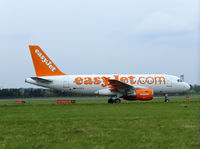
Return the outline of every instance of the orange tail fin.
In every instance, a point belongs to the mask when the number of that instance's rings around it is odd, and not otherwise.
[[[33,62],[36,74],[37,77],[44,76],[50,76],[63,75],[67,75],[63,73],[62,73],[50,59],[42,50],[39,46],[35,45],[31,45],[29,46]]]

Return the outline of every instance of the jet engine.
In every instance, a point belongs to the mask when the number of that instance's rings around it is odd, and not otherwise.
[[[122,97],[126,100],[143,100],[141,101],[152,100],[153,98],[153,90],[151,89],[136,89],[135,91],[134,89],[132,93],[128,93],[128,94]]]

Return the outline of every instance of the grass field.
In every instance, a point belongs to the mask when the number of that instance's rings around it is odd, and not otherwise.
[[[0,100],[0,149],[83,149],[135,149],[139,148],[150,149],[154,149],[158,148],[165,149],[178,149],[199,148],[200,138],[200,98],[196,97],[191,98],[189,102],[184,98],[172,97],[169,103],[164,103],[162,98],[156,98],[149,102],[130,102],[124,101],[120,104],[107,104],[105,99],[99,99],[93,100],[85,98],[68,98],[71,99],[78,99],[75,104],[56,104],[55,100],[61,98],[53,98],[40,100],[38,99],[25,99],[26,103],[23,105],[16,105],[14,100]]]

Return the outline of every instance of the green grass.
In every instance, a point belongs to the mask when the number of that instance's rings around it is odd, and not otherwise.
[[[158,98],[148,102],[130,102],[124,101],[120,104],[107,104],[105,99],[89,100],[78,98],[67,98],[70,99],[78,99],[75,104],[65,104],[58,105],[55,100],[60,98],[52,98],[48,100],[31,99],[25,99],[26,104],[22,105],[16,105],[14,100],[0,100],[0,149],[67,149],[84,149],[122,149],[135,148],[154,149],[158,148],[165,149],[178,149],[199,148],[200,134],[199,135],[200,121],[200,98],[191,98],[190,102],[183,98],[172,97],[169,103],[163,103],[164,99]]]

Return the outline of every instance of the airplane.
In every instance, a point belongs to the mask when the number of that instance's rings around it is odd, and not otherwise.
[[[158,93],[165,95],[165,102],[169,102],[168,95],[170,93],[179,93],[188,91],[190,89],[190,85],[182,80],[181,78],[172,75],[162,74],[112,74],[106,75],[108,74],[86,75],[72,75],[66,74],[59,70],[57,66],[53,62],[43,51],[39,46],[35,45],[30,45],[29,47],[33,62],[35,70],[36,76],[34,77],[26,78],[24,82],[39,86],[52,89],[61,90],[67,92],[84,94],[91,95],[109,96],[108,103],[120,103],[122,98],[125,100],[133,101],[138,100],[145,101],[152,100],[154,95]]]

